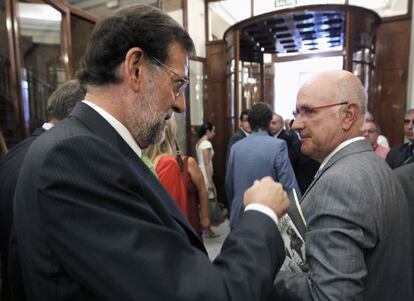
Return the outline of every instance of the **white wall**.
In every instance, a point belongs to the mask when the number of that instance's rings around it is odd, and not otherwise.
[[[190,35],[194,42],[196,50],[196,56],[206,57],[205,36],[205,24],[204,20],[205,16],[204,9],[204,0],[192,0],[188,2],[188,31]]]
[[[342,56],[338,56],[336,57],[328,57],[316,58],[279,63],[275,63],[275,103],[274,108],[275,112],[283,116],[284,119],[292,119],[293,117],[292,113],[296,106],[296,96],[299,89],[312,73],[319,72],[325,70],[342,70],[343,60]]]

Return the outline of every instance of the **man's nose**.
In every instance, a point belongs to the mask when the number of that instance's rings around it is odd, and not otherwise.
[[[186,108],[185,97],[184,93],[180,93],[175,99],[175,101],[173,106],[173,110],[178,113],[182,113],[185,112]]]
[[[295,131],[297,131],[299,129],[303,128],[303,122],[299,120],[300,118],[300,116],[295,119],[294,120],[291,126],[291,129]]]

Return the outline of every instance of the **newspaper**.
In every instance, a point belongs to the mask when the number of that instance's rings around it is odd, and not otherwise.
[[[308,266],[306,262],[305,253],[305,243],[302,237],[294,224],[288,214],[286,214],[279,219],[278,227],[285,245],[286,257],[281,269],[283,271],[301,272],[305,272],[309,270]]]
[[[301,272],[301,271],[305,272],[309,270],[309,266],[306,262],[305,243],[303,238],[295,225],[288,214],[286,214],[279,219],[278,227],[285,245],[286,257],[281,269],[283,271]],[[306,222],[298,200],[297,194],[294,187],[288,197],[293,201],[298,212],[302,222],[304,226],[306,226]]]

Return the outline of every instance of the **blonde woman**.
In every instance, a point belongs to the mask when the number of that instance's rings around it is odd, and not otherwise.
[[[167,123],[165,134],[165,139],[159,144],[151,146],[145,151],[153,164],[160,181],[176,202],[193,227],[201,239],[202,230],[208,228],[210,224],[208,216],[208,200],[206,188],[205,188],[203,176],[195,160],[191,157],[178,155],[175,142],[176,132],[176,123],[172,117]]]

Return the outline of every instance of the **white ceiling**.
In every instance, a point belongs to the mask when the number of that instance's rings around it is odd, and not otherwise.
[[[222,1],[212,2],[208,5],[212,12],[217,14],[231,25],[245,19],[250,17],[250,0],[226,0]],[[408,6],[408,0],[348,0],[349,4],[352,5],[359,6],[374,10],[382,17],[387,17],[396,15],[405,14]],[[299,6],[315,4],[344,4],[346,0],[287,0],[283,2],[288,4],[287,5],[275,7],[276,1],[254,0],[254,15],[257,15],[275,10]]]

